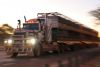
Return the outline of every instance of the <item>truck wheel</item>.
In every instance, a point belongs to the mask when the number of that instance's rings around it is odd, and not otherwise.
[[[63,43],[59,43],[59,51],[60,53],[64,53],[65,52],[64,49]]]
[[[11,57],[13,58],[17,56],[18,55],[17,51],[16,53],[12,53]]]
[[[42,47],[38,46],[34,48],[33,51],[34,57],[37,57],[41,55],[41,48]]]

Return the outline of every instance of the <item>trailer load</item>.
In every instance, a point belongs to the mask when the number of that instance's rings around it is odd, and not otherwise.
[[[39,56],[44,52],[53,52],[55,51],[59,53],[70,49],[71,50],[75,49],[84,48],[89,46],[96,47],[98,44],[99,43],[98,32],[83,25],[57,12],[53,12],[49,13],[38,13],[37,18],[35,19],[31,19],[27,21],[26,20],[24,24],[23,22],[23,28],[20,28],[20,24],[19,26],[15,31],[13,36],[12,36],[8,39],[5,40],[6,50],[7,54],[9,54],[13,57],[15,57],[19,54],[25,53],[29,55]],[[19,23],[21,23],[20,20]]]

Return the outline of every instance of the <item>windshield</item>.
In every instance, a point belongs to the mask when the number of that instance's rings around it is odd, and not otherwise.
[[[23,24],[23,28],[27,30],[39,30],[39,24],[37,23],[33,23],[35,24]]]

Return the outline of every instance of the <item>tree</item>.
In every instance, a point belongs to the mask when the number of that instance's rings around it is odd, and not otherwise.
[[[12,34],[13,36],[14,30],[14,28],[13,28],[7,24],[3,24],[0,28],[0,45],[3,45],[5,37],[6,38],[9,38]]]
[[[10,36],[14,33],[14,28],[13,28],[7,24],[3,24],[0,28],[0,35],[5,38],[9,37]]]
[[[98,8],[89,12],[90,14],[96,18],[96,22],[95,23],[96,25],[100,25],[100,7],[98,7]]]

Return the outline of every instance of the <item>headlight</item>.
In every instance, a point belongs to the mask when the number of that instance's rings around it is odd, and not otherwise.
[[[36,44],[36,40],[37,39],[33,38],[31,40],[30,38],[30,42],[32,45]]]
[[[35,45],[37,43],[37,39],[35,38],[28,38],[27,43],[28,44]]]
[[[6,45],[11,46],[13,41],[11,40],[13,39],[6,39],[4,42]]]
[[[8,39],[8,44],[11,44],[12,43],[12,39]]]
[[[5,40],[4,43],[7,44],[7,40]]]

